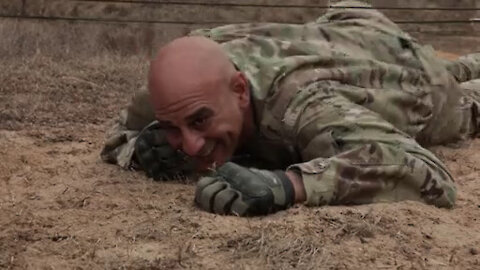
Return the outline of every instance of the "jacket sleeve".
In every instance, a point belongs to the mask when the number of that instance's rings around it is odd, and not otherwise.
[[[150,123],[155,120],[154,113],[149,102],[149,95],[147,90],[144,89],[135,94],[127,108],[122,110],[117,120],[113,124],[107,132],[106,136],[106,140],[100,155],[103,161],[110,163],[116,164],[123,168],[127,169],[131,168],[134,151],[134,146],[139,133],[145,127]]]
[[[461,57],[454,61],[442,60],[445,64],[447,69],[455,78],[459,83],[467,82],[473,80],[480,79],[480,53],[472,53],[474,54],[469,54]]]
[[[360,204],[376,202],[388,202],[406,200],[414,200],[421,201],[441,207],[452,207],[455,201],[456,190],[452,177],[445,166],[429,151],[421,146],[411,137],[395,127],[376,113],[340,94],[351,86],[329,81],[321,81],[312,84],[295,95],[285,111],[284,123],[302,158],[306,162],[292,165],[288,169],[296,171],[301,175],[306,189],[307,205],[343,204]],[[383,106],[394,106],[386,100]]]

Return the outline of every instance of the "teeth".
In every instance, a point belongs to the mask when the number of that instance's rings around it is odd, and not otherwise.
[[[200,150],[199,156],[201,157],[205,157],[210,155],[213,151],[215,147],[215,144],[213,143],[210,143],[206,144],[203,148],[201,152]]]

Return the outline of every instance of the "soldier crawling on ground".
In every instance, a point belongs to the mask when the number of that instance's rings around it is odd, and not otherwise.
[[[366,5],[354,0],[337,4],[317,20],[302,25],[263,23],[231,25],[195,31],[188,36],[174,40],[160,49],[150,68],[147,90],[137,94],[111,130],[101,155],[103,159],[126,168],[139,167],[156,180],[178,173],[207,172],[197,183],[195,201],[202,209],[219,214],[252,215],[268,214],[301,203],[312,206],[417,200],[440,207],[453,207],[457,191],[452,177],[443,163],[424,147],[463,140],[478,136],[480,125],[480,91],[466,82],[480,77],[480,54],[472,54],[453,61],[439,60],[431,47],[421,45],[378,11],[371,9],[341,8],[339,6]]]

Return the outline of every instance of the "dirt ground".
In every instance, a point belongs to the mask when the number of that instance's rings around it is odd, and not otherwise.
[[[437,147],[434,151],[447,165],[456,178],[458,189],[458,202],[454,210],[440,209],[415,202],[344,207],[309,208],[300,206],[266,217],[248,218],[213,215],[197,209],[193,203],[194,182],[155,182],[146,178],[141,172],[126,171],[102,162],[99,157],[105,131],[120,109],[126,105],[134,90],[143,86],[147,63],[146,59],[114,56],[68,60],[63,60],[37,55],[28,59],[2,59],[0,73],[0,269],[293,269],[480,269],[480,140],[471,141],[457,148]]]

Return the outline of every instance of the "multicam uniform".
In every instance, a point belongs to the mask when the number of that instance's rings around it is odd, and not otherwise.
[[[471,55],[453,63],[436,58],[433,49],[421,45],[376,10],[333,8],[316,21],[300,25],[263,23],[231,25],[193,32],[192,35],[202,35],[220,43],[238,69],[244,72],[251,84],[252,98],[258,130],[257,138],[239,152],[254,156],[272,168],[287,168],[298,171],[302,176],[306,191],[308,205],[341,204],[354,204],[406,200],[418,200],[441,207],[451,207],[455,202],[456,190],[452,177],[440,160],[422,146],[452,142],[474,136],[478,133],[478,105],[475,90],[463,90],[458,83],[480,77],[480,55]],[[144,91],[137,95],[127,110],[123,112],[118,123],[111,131],[102,155],[105,160],[127,167],[131,164],[134,143],[139,131],[155,118],[148,104],[148,93]],[[363,5],[357,1],[337,5]]]

